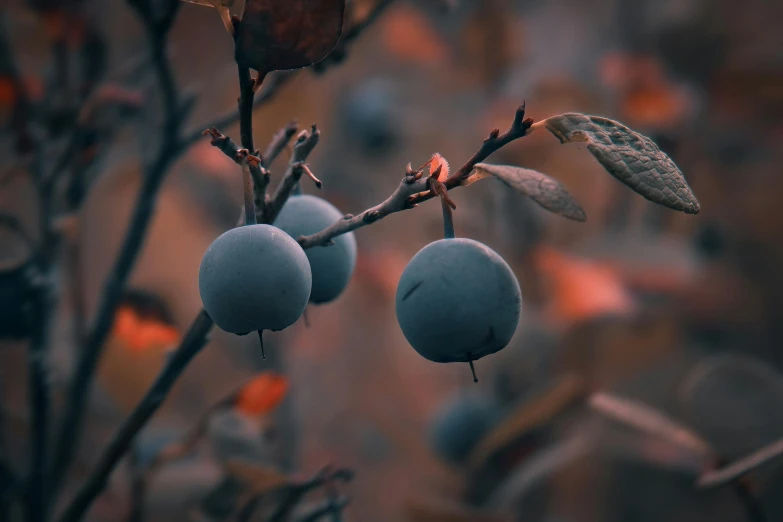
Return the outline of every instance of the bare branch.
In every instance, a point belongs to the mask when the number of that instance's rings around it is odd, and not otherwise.
[[[722,486],[738,479],[757,468],[783,455],[783,440],[778,440],[727,466],[714,470],[707,471],[699,479],[697,484],[701,488],[705,489]]]
[[[152,217],[158,194],[166,173],[174,159],[172,152],[180,142],[181,126],[180,106],[171,66],[166,55],[166,36],[179,2],[169,0],[169,10],[165,10],[159,19],[153,18],[149,5],[137,0],[131,0],[131,4],[137,9],[144,23],[151,46],[152,61],[162,95],[166,117],[161,137],[161,143],[155,159],[145,169],[144,180],[133,211],[131,223],[114,266],[105,284],[98,308],[98,315],[87,339],[68,393],[66,408],[61,431],[56,447],[52,472],[52,492],[56,493],[73,459],[81,430],[94,374],[101,355],[104,342],[110,331],[125,285],[141,249]]]
[[[281,88],[291,81],[299,72],[297,69],[292,71],[280,71],[268,75],[265,79],[263,88],[256,95],[253,102],[253,109],[256,109],[267,104],[277,95]],[[225,128],[237,123],[239,120],[239,111],[235,109],[227,113],[216,118],[212,121],[208,123],[200,125],[193,131],[185,135],[181,141],[181,145],[176,154],[182,154],[191,146],[201,138],[201,129],[214,127],[219,128]]]
[[[111,473],[122,458],[130,449],[133,441],[140,431],[165,400],[173,385],[193,358],[201,351],[206,342],[208,334],[214,323],[206,311],[202,310],[191,325],[178,347],[149,390],[139,404],[124,422],[102,455],[94,471],[69,505],[60,519],[60,522],[76,522],[82,519],[90,505],[105,487]]]
[[[292,121],[282,128],[275,134],[261,157],[265,167],[269,168],[277,157],[286,147],[297,131],[297,125],[296,121]]]
[[[298,238],[300,245],[304,248],[329,245],[333,238],[373,223],[391,214],[413,208],[419,203],[435,197],[430,185],[429,178],[422,179],[421,172],[423,167],[430,164],[428,163],[415,172],[408,166],[405,176],[393,194],[383,202],[357,215],[347,215],[341,220],[321,231],[311,235]],[[439,183],[438,188],[445,187],[438,192],[445,195],[446,191],[459,186],[476,165],[507,144],[524,136],[532,124],[532,119],[525,119],[525,107],[523,103],[517,110],[510,128],[502,135],[495,129],[484,142],[477,153],[443,183]],[[445,204],[453,205],[449,197]]]
[[[350,498],[346,497],[341,497],[336,499],[331,499],[323,503],[308,514],[299,519],[299,522],[316,522],[327,516],[337,517],[337,520],[340,520],[340,516],[345,508],[350,504]]]
[[[266,207],[262,222],[269,223],[273,223],[285,203],[293,193],[301,177],[305,172],[304,167],[304,163],[317,144],[320,138],[320,132],[314,123],[310,132],[302,131],[294,145],[293,153],[285,173],[278,186],[272,199]]]
[[[3,227],[7,228],[21,239],[31,250],[35,250],[35,241],[16,216],[5,212],[0,211],[0,227]]]
[[[268,522],[283,522],[289,518],[292,512],[302,500],[306,494],[329,483],[337,481],[346,482],[352,480],[354,475],[353,471],[344,468],[333,470],[330,466],[326,466],[319,471],[314,477],[300,484],[294,484],[289,487],[283,499],[278,507],[270,517]]]

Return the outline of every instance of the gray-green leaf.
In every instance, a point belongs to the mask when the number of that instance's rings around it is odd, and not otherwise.
[[[559,181],[534,170],[511,166],[493,165],[481,163],[475,166],[475,171],[460,184],[466,186],[490,176],[495,177],[511,188],[534,201],[547,210],[561,215],[569,219],[581,222],[586,221],[586,214],[578,202]]]
[[[609,173],[647,199],[672,209],[691,214],[697,214],[701,208],[682,173],[675,163],[647,137],[636,132],[615,121],[606,118],[575,113],[567,113],[549,118],[543,122],[548,130],[562,142],[587,142],[587,148]]]

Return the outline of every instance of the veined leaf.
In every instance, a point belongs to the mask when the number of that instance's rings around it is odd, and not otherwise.
[[[547,210],[561,215],[569,219],[582,222],[586,220],[586,214],[578,202],[559,181],[534,170],[511,166],[503,166],[480,163],[475,166],[475,171],[462,182],[460,186],[467,186],[475,182],[490,176],[495,177],[511,188],[534,201]]]
[[[697,214],[701,208],[681,171],[671,159],[655,145],[651,139],[634,131],[615,121],[606,118],[575,113],[567,113],[549,118],[541,123],[563,143],[570,142],[587,142],[587,148],[609,173],[647,199],[672,209],[691,214]]]

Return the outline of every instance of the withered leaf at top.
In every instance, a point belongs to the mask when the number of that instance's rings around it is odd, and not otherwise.
[[[236,61],[241,66],[252,68],[263,74],[277,70],[297,69],[311,65],[325,58],[337,44],[342,33],[345,7],[345,0],[246,0],[241,20],[236,37]]]
[[[542,122],[548,130],[562,142],[587,142],[587,148],[609,173],[647,199],[672,209],[696,215],[700,209],[699,204],[681,171],[671,159],[655,145],[651,139],[634,131],[615,121],[606,118],[575,113],[568,113],[552,117]]]

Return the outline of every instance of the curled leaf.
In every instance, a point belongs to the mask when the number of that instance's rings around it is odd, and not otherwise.
[[[691,214],[698,214],[700,207],[684,176],[676,164],[647,137],[634,131],[615,121],[606,118],[575,113],[568,113],[557,116],[553,116],[541,123],[563,143],[570,142],[587,142],[587,148],[609,173],[647,199],[672,209]]]
[[[586,221],[586,214],[578,202],[560,182],[542,173],[529,169],[511,166],[502,166],[480,163],[475,166],[475,171],[461,182],[461,186],[467,186],[486,177],[492,176],[498,179],[511,188],[534,201],[547,210],[561,215],[569,219],[581,222]]]
[[[324,59],[334,48],[342,35],[345,0],[246,0],[241,20],[236,34],[236,61],[241,66],[252,68],[263,74],[277,70],[286,70],[306,67]]]

